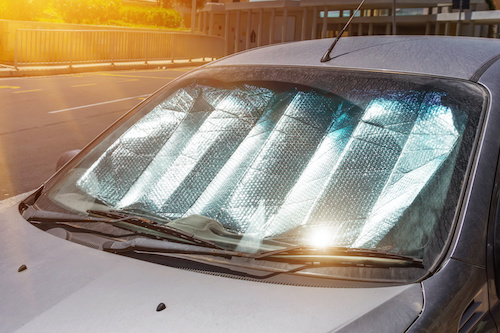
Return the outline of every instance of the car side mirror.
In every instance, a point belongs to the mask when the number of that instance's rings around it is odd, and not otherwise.
[[[74,157],[82,150],[80,149],[75,149],[77,150],[73,150],[67,151],[60,155],[57,162],[56,167],[56,171],[58,170],[68,162]]]

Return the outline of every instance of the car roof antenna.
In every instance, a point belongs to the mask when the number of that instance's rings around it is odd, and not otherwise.
[[[326,62],[331,60],[330,54],[334,47],[345,31],[348,27],[355,16],[359,11],[362,5],[364,4],[365,0],[362,0],[360,4],[358,6],[345,25],[339,33],[327,51],[323,56],[321,59],[321,62]],[[327,11],[326,13],[325,11],[324,15],[328,15]]]

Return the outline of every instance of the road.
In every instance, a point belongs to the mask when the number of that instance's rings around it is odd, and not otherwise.
[[[0,200],[35,189],[54,173],[57,160],[62,152],[83,147],[133,106],[168,82],[192,68],[183,67],[174,69],[131,71],[103,72],[28,78],[14,78],[0,79]]]

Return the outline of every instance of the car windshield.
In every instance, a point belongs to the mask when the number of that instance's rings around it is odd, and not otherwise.
[[[41,207],[85,214],[96,207],[148,214],[182,229],[182,222],[192,217],[216,221],[235,243],[233,249],[244,252],[257,252],[268,240],[289,244],[371,249],[423,258],[431,246],[435,254],[443,250],[458,204],[485,99],[483,90],[477,85],[468,82],[404,75],[309,69],[218,68],[202,70],[167,88],[116,124],[109,135],[87,147],[87,154],[50,181],[37,205]]]

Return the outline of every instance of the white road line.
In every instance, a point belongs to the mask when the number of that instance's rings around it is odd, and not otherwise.
[[[104,102],[92,104],[70,108],[52,111],[51,111],[47,113],[52,114],[59,113],[69,111],[86,108],[102,105],[119,102],[132,99],[137,99],[149,96],[149,94],[145,94],[147,95],[143,95],[126,98],[120,99]]]
[[[13,94],[18,94],[22,93],[37,92],[42,91],[42,89],[35,89],[31,90],[17,91],[13,92]]]

